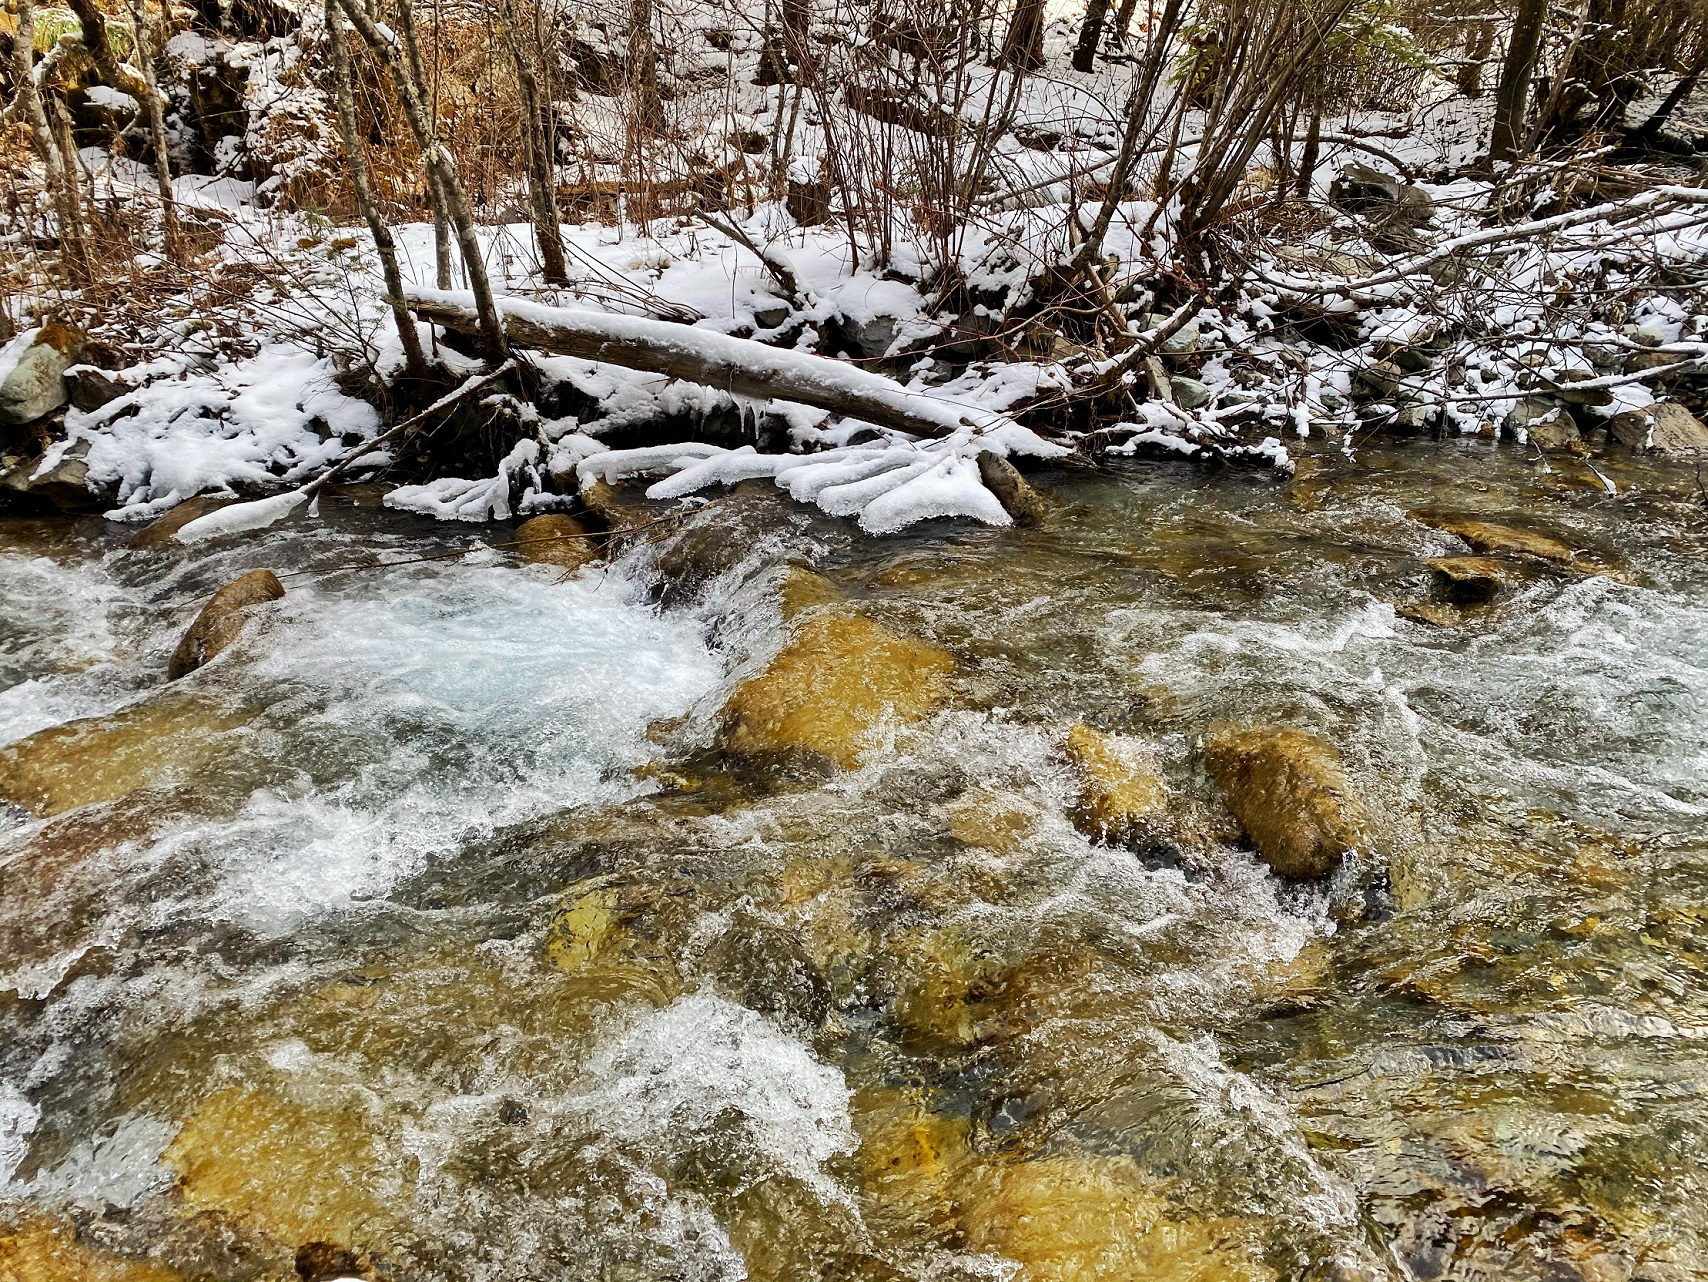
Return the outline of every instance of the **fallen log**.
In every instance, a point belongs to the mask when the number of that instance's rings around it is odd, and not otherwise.
[[[515,298],[498,298],[497,305],[507,339],[512,344],[677,378],[757,401],[780,400],[806,405],[919,437],[941,438],[967,428],[986,433],[1012,428],[1024,431],[1007,415],[910,389],[878,373],[814,354],[779,348],[701,328],[626,315],[549,306]],[[472,294],[415,287],[405,291],[405,302],[419,317],[460,333],[479,333]]]

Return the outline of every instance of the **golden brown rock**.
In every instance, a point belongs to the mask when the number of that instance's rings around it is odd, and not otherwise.
[[[738,752],[802,749],[817,753],[846,768],[855,767],[885,721],[908,723],[922,718],[943,700],[945,680],[955,665],[947,652],[852,613],[816,612],[799,620],[782,649],[761,674],[739,685],[724,708],[731,727],[727,743]]]
[[[783,618],[787,621],[817,607],[839,603],[845,599],[843,592],[830,580],[806,567],[798,564],[789,564],[779,585],[780,608]]]
[[[0,749],[0,798],[43,817],[92,803],[113,800],[142,787],[192,782],[229,753],[229,732],[253,719],[253,711],[229,709],[204,698],[174,696],[155,699],[106,717],[81,720],[50,728]]]
[[[9,1223],[0,1223],[0,1282],[180,1282],[181,1275],[157,1263],[115,1256],[78,1240],[72,1223],[28,1213]]]
[[[1261,1241],[1259,1226],[1234,1218],[1206,1219],[1171,1218],[1172,1209],[1158,1183],[1141,1172],[1131,1157],[1060,1153],[1024,1161],[995,1160],[966,1181],[962,1190],[962,1221],[970,1247],[995,1252],[1021,1265],[1023,1282],[1264,1282],[1275,1277],[1256,1253]]]
[[[1212,734],[1206,747],[1205,766],[1226,795],[1227,803],[1263,858],[1279,876],[1296,879],[1318,878],[1333,870],[1347,850],[1367,845],[1362,811],[1347,784],[1336,749],[1319,736],[1289,727],[1243,730],[1225,729]]]
[[[1474,605],[1487,603],[1495,598],[1503,587],[1522,581],[1526,576],[1514,563],[1486,556],[1436,557],[1426,562],[1433,572],[1434,590],[1438,598],[1454,605]]]
[[[205,495],[193,497],[177,504],[163,515],[140,529],[130,540],[130,546],[134,548],[166,546],[178,530],[191,521],[224,507],[236,500]]]
[[[282,598],[286,592],[275,574],[269,569],[256,569],[248,572],[217,590],[190,626],[171,657],[168,670],[168,680],[177,680],[209,662],[237,639],[242,630],[248,610],[257,605]]]
[[[229,1087],[212,1094],[187,1118],[163,1157],[177,1175],[179,1193],[188,1208],[221,1211],[286,1243],[336,1242],[353,1251],[382,1245],[388,1228],[403,1214],[401,1179],[388,1169],[358,1109],[305,1106],[260,1089]]]
[[[581,501],[590,514],[612,532],[621,532],[644,525],[653,519],[654,514],[638,503],[628,501],[608,482],[599,479],[580,490]]]
[[[947,809],[949,834],[964,845],[986,849],[1001,855],[1014,855],[1027,848],[1038,832],[1040,817],[1037,811],[1017,797],[1006,795],[981,787],[975,787],[962,794]]]
[[[1064,753],[1081,774],[1082,788],[1073,816],[1076,826],[1095,839],[1120,843],[1144,838],[1166,811],[1170,794],[1164,782],[1146,762],[1141,749],[1136,744],[1076,723],[1067,734]]]
[[[567,570],[576,570],[599,556],[599,541],[585,525],[568,515],[553,513],[533,517],[523,522],[515,532],[516,552],[524,563],[552,565]]]
[[[1501,522],[1431,509],[1410,512],[1411,519],[1462,539],[1478,553],[1523,555],[1569,565],[1574,559],[1573,549],[1556,538]]]

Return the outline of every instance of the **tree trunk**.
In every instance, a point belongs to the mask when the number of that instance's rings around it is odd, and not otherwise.
[[[1017,0],[1015,12],[997,60],[998,65],[1017,71],[1026,72],[1037,70],[1043,66],[1044,0]]]
[[[410,0],[398,0],[398,16],[405,49],[400,53],[397,36],[381,31],[358,0],[337,0],[346,17],[386,64],[404,112],[422,153],[428,173],[455,229],[480,322],[480,334],[487,357],[495,363],[505,358],[507,347],[494,302],[473,217],[453,161],[437,140],[435,124],[428,115],[418,43],[415,39]]]
[[[631,0],[629,42],[629,78],[634,97],[636,125],[641,133],[656,134],[661,130],[663,123],[662,103],[658,85],[656,48],[652,30],[653,16],[653,0]]]
[[[32,145],[43,164],[58,226],[57,230],[64,264],[73,275],[86,275],[88,266],[81,214],[76,189],[73,157],[62,153],[59,139],[49,119],[46,106],[36,84],[34,73],[34,0],[20,0],[14,43],[14,76],[17,83],[17,106],[30,131]]]
[[[1708,67],[1708,51],[1705,51],[1672,89],[1659,107],[1637,132],[1640,137],[1651,139],[1657,137],[1679,105],[1688,98],[1696,88]]]
[[[146,89],[145,105],[162,209],[164,242],[168,257],[177,257],[179,237],[168,142],[164,122],[164,96],[160,90],[154,64],[150,27],[145,10],[146,0],[130,0],[137,60]]]
[[[1137,0],[1121,0],[1114,24],[1114,42],[1118,45],[1124,46],[1129,38],[1131,25],[1137,6]]]
[[[1530,82],[1539,49],[1548,0],[1520,0],[1496,95],[1495,112],[1490,141],[1489,159],[1492,164],[1515,159],[1524,132],[1523,127]]]
[[[1086,74],[1092,70],[1108,9],[1108,0],[1088,0],[1086,11],[1080,31],[1077,45],[1072,61],[1073,69]]]
[[[984,430],[1012,425],[1008,415],[915,392],[882,375],[845,362],[701,329],[642,317],[547,306],[509,298],[502,303],[503,325],[514,344],[686,380],[754,400],[778,399],[816,407],[917,436],[940,438],[968,426]],[[467,295],[410,288],[405,297],[419,316],[460,332],[472,332],[479,323]]]
[[[499,16],[505,42],[516,71],[523,116],[521,135],[534,226],[545,280],[554,285],[568,285],[569,279],[555,202],[554,164],[543,125],[548,104],[543,99],[513,0],[502,0]]]
[[[407,375],[419,381],[427,376],[426,361],[416,324],[403,300],[403,287],[393,238],[373,194],[363,140],[358,125],[354,102],[351,69],[337,0],[325,0],[325,17],[339,120],[355,200],[369,228],[381,261],[390,306],[405,357]]]
[[[1482,69],[1492,50],[1496,30],[1495,22],[1485,19],[1477,22],[1475,32],[1467,48],[1467,58],[1458,70],[1456,80],[1459,93],[1470,99],[1478,99],[1483,95]]]
[[[1296,195],[1302,199],[1308,199],[1311,193],[1314,174],[1320,158],[1322,112],[1320,101],[1314,94],[1310,106],[1309,121],[1295,186]]]

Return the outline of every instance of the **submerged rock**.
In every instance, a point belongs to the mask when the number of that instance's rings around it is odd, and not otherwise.
[[[726,742],[737,752],[757,752],[802,749],[824,756],[845,769],[856,766],[883,722],[916,722],[937,706],[944,696],[944,679],[955,669],[954,659],[943,650],[852,613],[817,612],[798,621],[783,648],[761,674],[742,683],[731,695],[724,712],[732,727]]]
[[[1555,538],[1498,521],[1430,509],[1410,511],[1411,519],[1461,539],[1479,553],[1524,555],[1564,564],[1572,563],[1575,555],[1572,548]]]
[[[1146,762],[1136,744],[1076,723],[1067,734],[1064,754],[1077,767],[1082,779],[1081,792],[1072,816],[1076,825],[1093,839],[1121,843],[1144,839],[1166,811],[1170,794],[1164,782]]]
[[[176,1174],[179,1197],[192,1209],[219,1212],[288,1244],[335,1242],[353,1252],[383,1247],[385,1233],[404,1212],[401,1178],[388,1168],[360,1109],[304,1105],[268,1090],[237,1085],[214,1092],[189,1114],[162,1158]]]
[[[987,451],[979,454],[977,460],[981,481],[992,493],[1017,525],[1032,526],[1040,523],[1047,511],[1047,505],[1041,495],[1007,459]]]
[[[592,533],[585,525],[568,515],[553,513],[533,517],[521,523],[515,531],[516,552],[524,563],[552,565],[567,570],[575,570],[597,559],[599,555],[598,539],[588,536]]]
[[[126,1258],[105,1251],[79,1240],[74,1223],[34,1213],[23,1213],[7,1222],[0,1222],[0,1282],[181,1282],[182,1274],[151,1260]]]
[[[845,601],[845,594],[827,578],[802,565],[789,564],[778,587],[782,616],[787,622],[811,610]]]
[[[192,623],[172,655],[168,668],[168,681],[176,680],[203,666],[222,652],[240,635],[249,609],[254,606],[282,598],[286,591],[270,569],[257,569],[248,572],[217,590]]]
[[[1457,605],[1473,605],[1484,604],[1494,599],[1505,586],[1522,581],[1526,576],[1514,563],[1490,557],[1466,556],[1434,558],[1427,562],[1433,573],[1435,594],[1443,601]]]
[[[229,732],[246,724],[255,714],[249,710],[229,710],[209,700],[192,697],[157,698],[106,717],[80,720],[44,730],[0,749],[0,797],[42,818],[92,803],[114,800],[141,787],[193,782],[230,756]]]
[[[1319,878],[1333,871],[1347,851],[1367,845],[1362,810],[1346,781],[1337,750],[1322,737],[1290,727],[1243,730],[1225,729],[1211,735],[1206,746],[1205,768],[1225,793],[1227,804],[1252,840],[1262,858],[1279,876],[1300,880]]]
[[[1017,1161],[994,1160],[966,1180],[961,1190],[961,1218],[969,1246],[997,1253],[1020,1264],[1025,1282],[1123,1282],[1141,1277],[1149,1282],[1268,1282],[1276,1275],[1260,1261],[1258,1226],[1238,1219],[1175,1217],[1159,1183],[1141,1171],[1131,1156],[1061,1153]]]

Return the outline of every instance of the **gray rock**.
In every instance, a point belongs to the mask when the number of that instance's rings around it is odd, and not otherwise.
[[[785,324],[794,311],[790,305],[779,300],[756,307],[753,314],[756,327],[761,330],[773,330]]]
[[[1201,336],[1201,329],[1197,320],[1188,322],[1163,342],[1157,350],[1160,355],[1171,357],[1189,355],[1197,351]],[[1165,323],[1169,317],[1162,314],[1145,314],[1141,323],[1145,330],[1153,330]]]
[[[859,322],[845,321],[843,325],[843,333],[858,355],[868,358],[879,358],[886,355],[897,334],[898,326],[897,318],[888,316],[876,316],[868,320]]]
[[[1352,163],[1344,166],[1330,188],[1330,202],[1347,211],[1366,217],[1382,228],[1414,228],[1427,222],[1434,216],[1434,199],[1421,188],[1361,164]]]
[[[1177,375],[1171,377],[1169,381],[1171,391],[1177,405],[1184,409],[1191,410],[1201,408],[1209,403],[1213,394],[1209,386],[1198,380],[1183,376]]]
[[[1399,366],[1391,361],[1377,360],[1353,371],[1353,381],[1367,391],[1379,397],[1389,397],[1394,395],[1405,373]]]
[[[1544,450],[1564,449],[1580,440],[1577,424],[1563,407],[1550,398],[1528,397],[1519,402],[1508,415],[1505,421],[1506,430],[1515,432],[1523,428],[1529,442]]]
[[[1604,407],[1613,404],[1614,392],[1610,387],[1580,391],[1574,389],[1572,385],[1589,381],[1595,377],[1594,371],[1568,369],[1558,371],[1553,377],[1558,399],[1566,405],[1577,406]]]
[[[1708,427],[1676,402],[1655,402],[1640,411],[1629,411],[1616,415],[1610,420],[1609,429],[1615,440],[1636,450],[1646,449],[1665,454],[1691,454],[1708,453]]]
[[[18,356],[16,362],[0,383],[0,427],[24,427],[64,407],[69,398],[63,375],[76,361],[83,342],[82,335],[67,326],[51,323],[34,332],[33,338]]]
[[[40,472],[42,460],[38,458],[25,459],[0,476],[0,494],[13,502],[34,508],[76,509],[92,505],[97,499],[88,484],[88,468],[84,460],[89,448],[87,441],[81,441],[69,448],[52,467]]]

